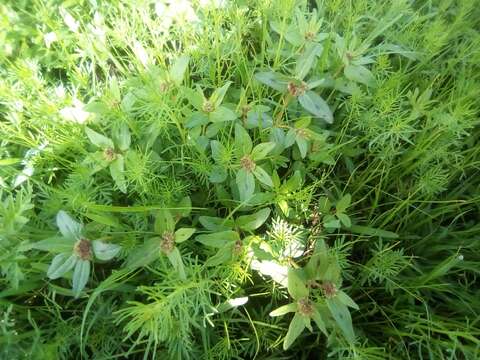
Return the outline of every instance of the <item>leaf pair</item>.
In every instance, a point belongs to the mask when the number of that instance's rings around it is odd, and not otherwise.
[[[232,82],[227,82],[222,87],[215,90],[209,98],[205,97],[203,90],[199,87],[195,90],[188,88],[183,88],[183,92],[188,100],[196,109],[187,119],[186,123],[186,127],[191,129],[206,125],[210,123],[215,124],[220,124],[226,122],[235,120],[237,118],[237,114],[233,110],[221,104]]]
[[[329,124],[333,123],[333,114],[330,108],[323,98],[313,91],[311,90],[322,82],[317,81],[304,83],[296,78],[294,77],[290,77],[270,71],[268,72],[259,72],[255,74],[255,78],[260,82],[282,93],[286,93],[288,91],[297,98],[303,108],[308,112],[317,118],[322,119]],[[302,77],[305,72],[304,68],[297,70]],[[308,66],[308,64],[303,64],[302,66]]]
[[[237,228],[246,231],[252,231],[257,229],[265,223],[271,212],[269,208],[265,208],[253,214],[240,216],[234,220],[230,219],[224,219],[216,217],[202,216],[199,219],[200,223],[207,229],[213,233],[198,235],[196,238],[197,241],[207,246],[219,249],[215,255],[207,260],[206,266],[216,266],[227,262],[242,254],[245,248],[249,243],[251,237],[247,237],[241,240],[240,235],[235,229]]]
[[[72,288],[75,297],[78,297],[88,281],[90,270],[91,262],[94,257],[102,261],[106,261],[110,260],[118,254],[121,249],[118,245],[105,243],[99,240],[95,240],[91,241],[83,237],[82,233],[83,229],[83,225],[72,219],[65,211],[61,210],[56,217],[56,223],[64,239],[62,251],[54,257],[47,271],[47,276],[53,280],[61,277],[73,269]],[[56,242],[51,239],[45,241],[41,241],[33,245],[33,248],[56,252]]]
[[[127,193],[127,187],[125,177],[125,155],[129,150],[131,143],[131,137],[128,125],[122,123],[114,132],[113,140],[87,127],[85,129],[87,136],[93,145],[101,149],[97,152],[91,155],[87,162],[94,162],[94,172],[95,172],[109,166],[111,176],[117,186],[123,193]]]
[[[240,167],[236,173],[236,182],[239,192],[239,197],[242,202],[247,201],[252,197],[255,192],[255,179],[261,183],[262,185],[270,188],[273,187],[272,178],[263,167],[257,164],[257,162],[264,160],[276,145],[273,142],[261,143],[254,147],[251,139],[247,131],[240,125],[237,124],[235,126],[235,153],[240,162]]]

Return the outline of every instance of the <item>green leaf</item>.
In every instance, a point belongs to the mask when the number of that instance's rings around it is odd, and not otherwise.
[[[212,266],[217,266],[228,262],[231,261],[233,256],[232,251],[232,246],[231,244],[227,244],[227,245],[221,248],[220,249],[215,255],[211,257],[206,261],[205,265],[209,267]]]
[[[208,246],[216,248],[220,248],[224,247],[227,243],[232,243],[240,239],[239,235],[236,231],[226,230],[228,231],[223,231],[210,234],[204,234],[196,236],[196,241]]]
[[[85,286],[88,281],[90,273],[90,260],[85,260],[79,259],[76,263],[72,279],[73,281],[72,285],[72,289],[74,293],[75,298],[78,298]]]
[[[291,304],[284,305],[276,309],[269,313],[270,316],[272,317],[281,316],[288,313],[297,311],[297,304],[295,303],[289,303]]]
[[[71,238],[57,236],[57,237],[48,238],[34,243],[27,247],[28,251],[31,248],[39,250],[47,251],[51,253],[71,252],[73,248],[74,244]]]
[[[312,317],[318,328],[328,337],[328,332],[327,334],[326,326],[319,311],[316,309],[315,309],[313,314]]]
[[[311,122],[311,118],[309,117],[303,117],[295,122],[294,127],[297,129],[304,129],[308,128],[309,125],[310,127]]]
[[[260,182],[268,187],[273,187],[273,182],[269,174],[261,167],[257,165],[254,170],[253,173],[255,176]]]
[[[214,165],[210,171],[209,176],[209,181],[212,183],[220,183],[224,182],[227,178],[228,174],[226,168],[220,165]]]
[[[219,107],[209,114],[209,120],[213,123],[219,123],[223,122],[232,121],[236,119],[237,118],[237,114],[232,110],[224,106],[219,106]]]
[[[284,141],[284,146],[287,148],[291,146],[295,143],[296,135],[296,131],[293,129],[289,129],[289,130],[286,135]]]
[[[179,228],[175,233],[175,241],[176,243],[180,243],[187,240],[188,239],[195,233],[196,229],[194,228]]]
[[[349,194],[345,194],[336,204],[336,211],[340,213],[342,213],[350,206],[351,202],[351,195]]]
[[[53,280],[59,278],[74,267],[78,259],[79,258],[75,255],[67,253],[62,253],[57,255],[53,258],[52,262],[47,271],[47,276]]]
[[[258,161],[262,160],[275,148],[276,144],[272,142],[265,142],[267,143],[262,143],[255,146],[252,151],[251,156],[254,161]]]
[[[300,152],[300,154],[303,160],[306,156],[308,151],[309,142],[304,137],[297,135],[295,139]]]
[[[289,193],[299,190],[303,182],[302,176],[299,170],[296,170],[293,176],[290,177],[282,186],[282,192]]]
[[[171,67],[169,71],[170,78],[177,86],[181,84],[184,78],[185,73],[187,69],[190,58],[188,55],[184,55],[177,58]]]
[[[106,148],[114,148],[114,144],[113,144],[112,140],[97,132],[87,127],[85,129],[87,137],[88,137],[92,144],[93,144],[103,149]]]
[[[99,240],[93,240],[92,243],[93,252],[96,258],[103,261],[107,261],[112,259],[113,258],[120,252],[121,248],[121,246],[114,244],[108,244],[103,242]]]
[[[177,247],[175,247],[172,251],[167,254],[167,256],[170,262],[179,275],[180,279],[185,280],[186,280],[186,275],[184,266],[181,255]]]
[[[305,48],[305,50],[300,56],[297,61],[295,71],[296,78],[300,80],[303,80],[314,65],[316,61],[317,56],[320,56],[321,52],[322,52],[323,48],[320,44],[316,43],[309,43]]]
[[[344,291],[340,290],[339,290],[336,295],[341,302],[345,305],[354,309],[359,310],[359,306],[355,303],[355,301],[348,296]]]
[[[254,177],[252,173],[246,171],[246,170],[242,168],[238,170],[236,177],[236,183],[239,190],[240,201],[246,201],[251,198],[255,191],[255,181]]]
[[[308,289],[306,286],[304,281],[300,275],[300,270],[298,269],[288,268],[288,286],[287,288],[289,293],[293,299],[297,300],[308,297],[309,293]]]
[[[316,117],[324,120],[329,124],[333,123],[333,115],[328,105],[319,95],[312,91],[307,91],[298,97],[298,99],[303,108],[312,114]]]
[[[255,79],[260,82],[278,91],[283,92],[287,92],[287,87],[289,80],[286,76],[270,71],[268,72],[259,72],[254,75]]]
[[[231,81],[227,81],[222,87],[215,90],[212,94],[210,98],[210,99],[214,104],[215,108],[218,108],[222,102],[232,82]]]
[[[252,141],[248,133],[241,125],[237,124],[235,126],[235,149],[238,157],[242,157],[243,156],[251,153],[252,149]]]
[[[148,239],[145,243],[131,251],[127,260],[126,264],[126,268],[131,269],[135,269],[139,267],[145,266],[149,264],[155,260],[159,258],[160,252],[159,254],[161,238],[156,237],[154,238]]]
[[[202,109],[204,98],[203,93],[197,89],[198,90],[194,90],[186,87],[182,87],[181,89],[181,93],[184,94],[186,99],[194,106],[196,110],[201,111],[202,111]]]
[[[155,219],[154,229],[157,234],[163,235],[164,232],[169,231],[173,232],[175,227],[175,221],[172,214],[169,210],[165,209],[160,209],[157,213]]]
[[[336,215],[343,225],[348,228],[351,226],[351,221],[349,217],[349,216],[344,213],[337,213]]]
[[[208,124],[209,120],[209,118],[206,114],[199,111],[195,111],[197,112],[194,112],[187,118],[185,126],[190,129],[195,128],[195,127]]]
[[[122,151],[126,151],[130,148],[131,142],[131,136],[129,128],[127,124],[123,123],[115,130],[114,135],[115,142],[118,147],[118,149]]]
[[[72,219],[68,213],[60,209],[56,216],[56,223],[61,233],[64,237],[72,240],[76,240],[80,238],[82,231],[83,227],[84,226]]]
[[[109,167],[112,178],[117,186],[121,192],[126,193],[127,193],[126,180],[125,181],[124,168],[124,159],[122,155],[117,155],[117,157],[115,160],[111,162]]]
[[[178,220],[183,217],[187,217],[191,213],[192,207],[191,198],[187,195],[188,196],[184,196],[181,200],[176,202],[175,204],[176,205],[171,207],[169,211],[171,214],[173,218]]]
[[[355,65],[351,64],[344,67],[344,74],[347,79],[369,86],[373,87],[375,84],[375,79],[372,73],[365,66],[359,65]]]
[[[327,196],[323,196],[319,198],[318,205],[319,211],[323,214],[329,214],[331,207],[331,203]]]
[[[299,313],[295,313],[294,317],[290,323],[283,345],[283,349],[286,350],[290,347],[297,338],[303,331],[305,327],[305,322],[303,318]]]
[[[379,229],[365,226],[356,225],[352,225],[349,230],[353,233],[370,236],[375,236],[383,238],[395,239],[399,237],[399,235],[393,232]]]
[[[336,296],[332,298],[326,298],[325,300],[327,304],[329,310],[338,325],[342,331],[345,337],[349,343],[353,344],[355,340],[355,337],[353,329],[351,316],[347,306],[342,303]]]
[[[323,224],[325,228],[332,229],[336,229],[340,228],[340,221],[337,219],[332,215],[328,214],[329,215],[325,215],[323,219]]]
[[[253,214],[240,216],[236,220],[236,225],[241,229],[247,231],[252,231],[258,228],[263,225],[270,215],[271,211],[269,208],[265,208],[260,210]]]
[[[212,140],[210,143],[210,147],[212,152],[212,156],[214,160],[218,163],[222,163],[222,160],[227,151],[223,144],[216,140]]]
[[[199,222],[207,229],[211,231],[220,231],[229,230],[233,228],[235,224],[233,220],[216,217],[204,216],[200,216],[199,218]]]

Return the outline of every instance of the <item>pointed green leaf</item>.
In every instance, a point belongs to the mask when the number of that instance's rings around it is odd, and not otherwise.
[[[304,52],[300,56],[297,61],[295,70],[295,74],[298,80],[302,80],[304,79],[316,62],[317,58],[322,52],[323,48],[320,44],[312,42],[307,45]]]
[[[299,313],[295,313],[295,314],[289,326],[283,345],[283,349],[286,350],[290,347],[297,338],[303,331],[305,327],[305,323],[303,318]]]
[[[246,170],[242,168],[237,171],[236,179],[236,183],[239,190],[240,201],[246,201],[251,198],[255,191],[255,181],[254,177],[252,173],[246,171]]]
[[[167,256],[170,262],[179,275],[180,279],[185,280],[186,280],[186,275],[184,266],[181,255],[177,247],[175,247],[172,251],[167,254]]]
[[[175,241],[176,243],[180,243],[187,240],[188,239],[195,233],[196,229],[194,228],[179,228],[175,233]]]
[[[321,316],[320,312],[316,309],[315,310],[312,316],[312,317],[318,328],[327,336],[328,336],[327,329],[326,331],[326,326]]]
[[[103,261],[107,261],[112,259],[113,258],[120,252],[121,248],[121,246],[115,244],[111,244],[105,243],[99,240],[93,240],[92,243],[93,252],[96,258]]]
[[[276,144],[272,142],[265,142],[267,143],[262,143],[255,146],[252,151],[251,156],[254,161],[258,161],[262,160],[275,148]]]
[[[130,147],[131,143],[131,136],[129,128],[127,124],[123,123],[115,130],[114,135],[115,144],[117,145],[119,150],[123,151],[127,151]]]
[[[222,102],[232,82],[228,80],[222,87],[215,90],[210,98],[210,101],[214,102],[215,108],[218,108]]]
[[[103,149],[106,148],[114,148],[114,144],[113,144],[112,140],[97,132],[87,127],[85,129],[87,137],[88,137],[92,144],[93,144]]]
[[[220,183],[224,182],[227,178],[228,174],[226,169],[224,166],[218,165],[213,165],[211,169],[209,175],[209,181],[212,183]]]
[[[241,229],[247,231],[252,231],[257,229],[265,223],[269,216],[271,211],[268,207],[264,209],[260,210],[253,214],[240,216],[236,220],[236,225]]]
[[[309,142],[304,137],[297,135],[296,138],[296,142],[302,158],[303,160],[306,156],[308,151]]]
[[[144,244],[138,247],[131,251],[127,259],[126,264],[126,268],[131,269],[135,269],[139,267],[145,266],[151,263],[155,260],[159,258],[160,254],[160,247],[161,239],[157,237],[146,240]]]
[[[254,170],[253,173],[255,176],[260,182],[268,187],[273,187],[273,183],[272,179],[268,173],[261,167],[257,165]]]
[[[213,123],[219,123],[223,122],[232,121],[236,119],[237,118],[237,114],[232,110],[224,106],[219,106],[219,107],[209,114],[209,120]]]
[[[340,301],[347,306],[353,308],[357,310],[359,310],[359,306],[355,303],[355,301],[348,296],[344,291],[340,290],[337,292],[337,296]]]
[[[196,236],[196,241],[197,241],[207,246],[218,248],[223,248],[227,243],[232,243],[240,239],[239,234],[235,231],[227,230],[229,231],[223,231],[210,234],[204,234]]]
[[[76,298],[80,295],[85,286],[88,281],[90,273],[90,260],[85,260],[79,259],[76,263],[72,279],[73,281],[72,285],[72,289]]]
[[[351,64],[344,67],[344,74],[347,79],[364,84],[365,85],[374,87],[375,83],[375,79],[372,73],[365,66],[359,65],[355,65]]]
[[[170,78],[177,86],[181,84],[184,78],[184,77],[190,58],[188,55],[184,55],[177,58],[171,67],[169,71]]]
[[[309,112],[316,117],[324,120],[329,124],[333,123],[333,115],[331,110],[326,102],[319,95],[314,92],[309,90],[304,93],[304,94],[299,96],[298,99],[303,108]]]
[[[345,194],[336,204],[336,210],[337,212],[342,213],[350,206],[351,202],[351,195],[349,194]]]
[[[182,87],[181,89],[181,93],[184,94],[185,98],[194,106],[196,110],[201,111],[202,111],[202,109],[204,98],[203,93],[197,89],[198,90],[194,90],[186,87]]]
[[[254,75],[255,79],[260,82],[278,91],[283,92],[287,92],[287,87],[289,80],[286,76],[270,71],[268,72],[259,72]]]
[[[60,209],[56,216],[56,223],[61,233],[64,237],[72,240],[76,240],[80,238],[83,227],[84,226],[72,219],[68,213]]]
[[[59,278],[66,273],[72,269],[75,265],[77,261],[78,257],[74,255],[67,253],[57,254],[53,259],[52,262],[47,271],[47,276],[53,280]]]
[[[175,219],[174,219],[170,210],[166,209],[160,209],[157,213],[155,219],[154,229],[157,234],[163,235],[164,232],[169,231],[173,232],[175,227]]]
[[[325,300],[327,304],[329,310],[338,325],[342,331],[345,337],[349,343],[353,344],[355,340],[355,337],[353,329],[351,316],[347,306],[342,303],[338,297],[334,297],[332,298],[326,298]]]
[[[280,316],[292,312],[296,312],[297,310],[297,304],[295,303],[289,303],[291,304],[284,305],[276,309],[269,313],[269,315],[273,317]]]
[[[336,215],[343,225],[348,228],[351,226],[351,221],[349,217],[349,216],[344,213],[337,213]]]
[[[289,293],[293,299],[297,300],[308,297],[309,293],[308,289],[306,286],[304,281],[300,275],[300,270],[298,269],[288,268],[288,286],[287,288]]]
[[[223,247],[219,249],[219,250],[215,255],[211,257],[206,261],[205,265],[209,267],[212,266],[216,266],[227,263],[227,262],[231,261],[233,256],[232,249],[232,244],[228,244]]]
[[[211,231],[220,231],[229,230],[233,228],[235,224],[233,220],[216,217],[204,216],[200,216],[199,218],[199,222],[207,229]]]
[[[58,236],[49,238],[33,243],[34,244],[29,244],[29,248],[45,251],[52,253],[71,252],[73,248],[74,244],[71,238],[67,238],[62,236]]]
[[[251,153],[252,149],[252,141],[247,131],[241,125],[237,124],[235,126],[235,150],[238,157],[242,157],[243,156]]]
[[[126,193],[127,191],[125,176],[124,171],[124,159],[122,155],[117,155],[117,158],[113,161],[112,162],[109,167],[112,178],[117,186],[121,192]]]

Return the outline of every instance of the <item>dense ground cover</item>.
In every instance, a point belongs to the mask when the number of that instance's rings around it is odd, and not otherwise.
[[[0,3],[0,359],[305,359],[309,358],[402,359],[474,359],[480,357],[479,292],[480,231],[479,210],[480,8],[475,0],[389,1],[296,1],[292,0],[232,1],[94,1],[19,0]]]

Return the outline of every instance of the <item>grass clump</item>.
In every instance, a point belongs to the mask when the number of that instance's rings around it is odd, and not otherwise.
[[[305,359],[309,358],[402,359],[470,359],[479,358],[478,243],[479,183],[479,68],[480,58],[479,11],[474,0],[396,1],[150,1],[47,1],[8,1],[0,5],[0,121],[0,358],[13,359],[153,359]]]

